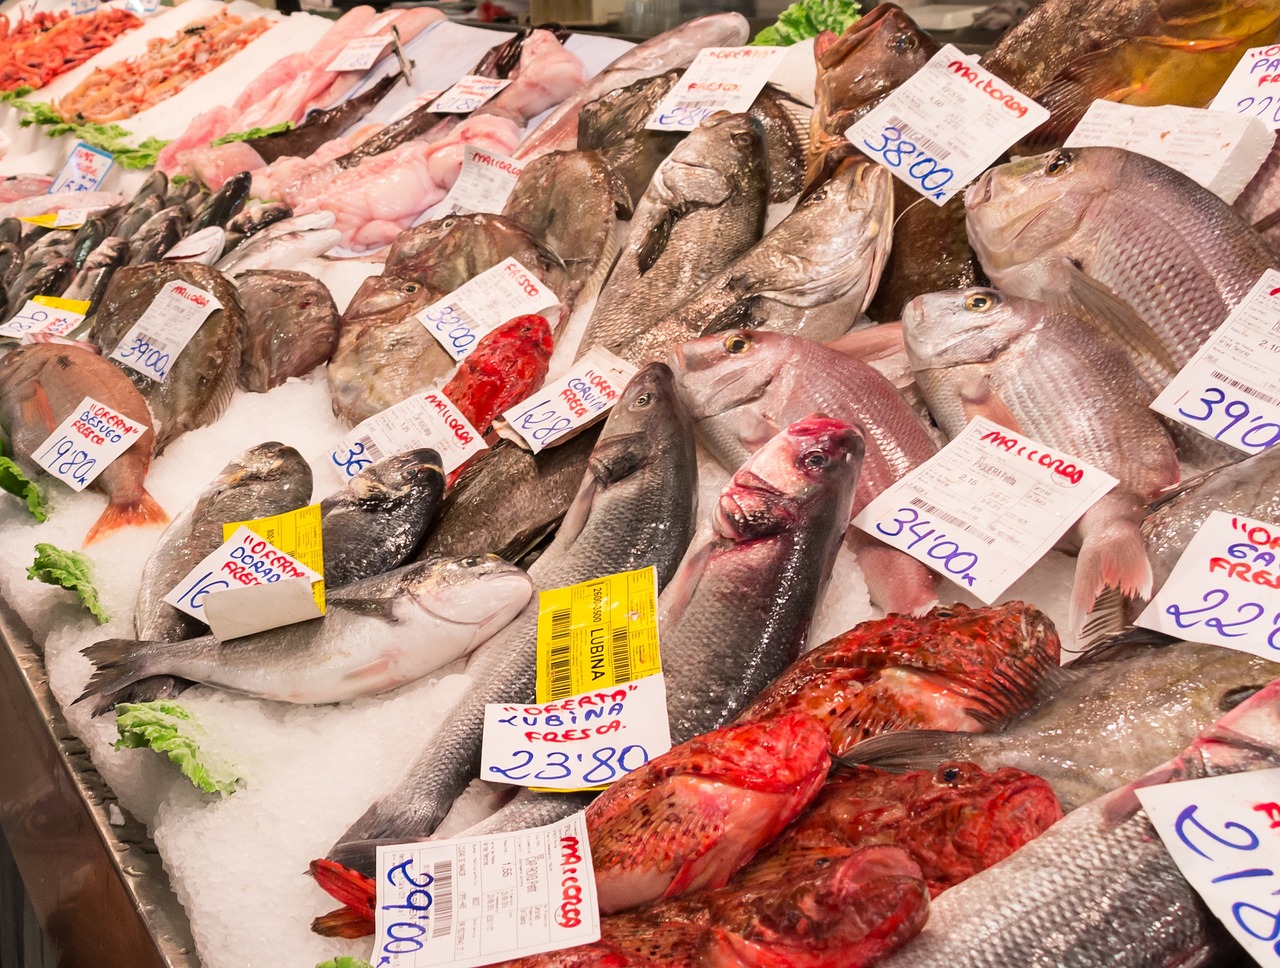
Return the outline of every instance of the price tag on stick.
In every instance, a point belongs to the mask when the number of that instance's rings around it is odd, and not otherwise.
[[[87,396],[79,405],[32,454],[32,460],[76,491],[82,491],[149,429],[147,425],[131,419]]]
[[[926,65],[845,132],[846,138],[859,150],[888,167],[893,174],[921,194],[941,206],[1000,157],[1004,151],[1049,118],[1047,110],[965,56],[957,47],[947,44]]]

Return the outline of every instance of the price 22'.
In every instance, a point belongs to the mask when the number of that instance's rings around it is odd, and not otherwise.
[[[69,477],[82,487],[87,486],[93,475],[91,473],[98,462],[84,450],[77,447],[75,440],[63,434],[58,440],[51,443],[36,456],[36,460],[43,462],[52,453],[56,459],[47,465],[52,472],[65,480]]]
[[[1181,629],[1192,629],[1201,625],[1216,632],[1221,638],[1237,638],[1250,634],[1255,623],[1267,613],[1266,607],[1255,601],[1232,600],[1230,592],[1225,589],[1217,588],[1205,592],[1201,599],[1203,606],[1192,608],[1173,603],[1166,606],[1165,611]],[[1270,648],[1280,651],[1280,611],[1271,618],[1272,629],[1266,640]]]
[[[901,129],[888,124],[880,134],[880,145],[875,145],[864,139],[861,144],[870,152],[879,156],[885,165],[898,171],[910,161],[905,170],[907,176],[918,185],[922,193],[940,202],[946,195],[945,188],[954,179],[954,171],[941,165],[938,160],[927,154],[923,148],[903,138]]]
[[[1236,107],[1238,115],[1252,113],[1259,118],[1265,120],[1274,125],[1280,125],[1280,99],[1273,95],[1266,95],[1261,97],[1247,96],[1237,101]],[[1270,111],[1271,115],[1269,119],[1264,116]]]
[[[512,753],[512,759],[521,760],[510,767],[489,766],[489,771],[512,782],[530,779],[547,782],[567,779],[587,764],[583,753],[571,754],[561,751],[546,752],[545,763],[534,774],[530,769],[536,758],[534,752],[527,750],[518,750]],[[617,777],[645,765],[649,759],[649,754],[643,746],[632,744],[619,749],[609,746],[600,747],[589,753],[594,763],[577,778],[585,785],[593,786],[612,782]]]
[[[910,507],[901,507],[890,520],[896,527],[891,531],[878,521],[874,527],[879,533],[888,537],[898,537],[908,530],[915,538],[906,545],[906,550],[912,550],[932,537],[932,541],[923,552],[925,557],[938,563],[939,567],[958,582],[962,582],[969,587],[975,586],[976,578],[970,571],[979,564],[979,556],[972,551],[962,550],[959,544],[929,520],[922,517],[917,509]]]
[[[1254,451],[1264,450],[1280,442],[1280,423],[1265,420],[1265,415],[1252,413],[1250,404],[1242,399],[1228,397],[1228,393],[1220,387],[1212,386],[1204,389],[1198,401],[1203,407],[1203,413],[1199,407],[1191,411],[1179,406],[1177,413],[1189,420],[1199,423],[1208,423],[1226,419],[1226,424],[1210,436]]]

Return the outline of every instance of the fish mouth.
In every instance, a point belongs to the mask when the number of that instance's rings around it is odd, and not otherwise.
[[[786,493],[751,471],[740,471],[721,495],[715,513],[718,529],[723,534],[743,539],[765,537],[790,528],[797,517]]]

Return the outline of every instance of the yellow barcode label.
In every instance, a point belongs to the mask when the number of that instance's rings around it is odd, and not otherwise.
[[[87,300],[79,300],[41,295],[32,297],[32,301],[52,309],[72,312],[82,315],[87,314],[92,303]]]
[[[223,541],[228,540],[240,526],[244,526],[278,550],[294,558],[302,564],[322,575],[324,571],[320,504],[314,504],[288,512],[266,518],[223,524]],[[318,607],[323,615],[325,608],[325,586],[323,581],[312,582],[312,592]]]
[[[544,703],[649,676],[661,670],[658,636],[656,571],[653,567],[622,573],[540,593],[537,645],[537,702]]]

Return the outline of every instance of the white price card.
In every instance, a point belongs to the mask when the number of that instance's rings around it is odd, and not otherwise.
[[[40,333],[50,336],[65,336],[80,326],[90,305],[89,301],[63,299],[58,297],[36,296],[26,302],[16,314],[0,327],[0,336],[6,336],[20,339],[30,335]]]
[[[484,150],[473,145],[465,145],[464,158],[460,173],[449,192],[432,214],[432,218],[442,218],[452,214],[501,213],[523,170],[524,164],[502,154]]]
[[[496,834],[377,847],[375,940],[371,963],[378,968],[474,968],[520,957],[591,943],[600,939],[600,917],[585,815],[580,813],[544,827]]]
[[[1134,791],[1171,858],[1214,915],[1261,966],[1280,966],[1280,808],[1280,769],[1266,769],[1139,787]]]
[[[464,75],[461,79],[448,89],[431,104],[429,110],[435,113],[471,113],[480,107],[511,83],[511,79],[501,79],[472,75]]]
[[[391,38],[387,36],[366,36],[350,40],[327,66],[325,70],[334,72],[351,71],[366,71],[375,65],[382,54],[391,44]]]
[[[1248,294],[1151,404],[1153,410],[1245,453],[1256,453],[1280,442],[1280,272],[1268,268]]]
[[[1137,625],[1179,637],[1221,646],[1280,661],[1280,525],[1220,511],[1213,511],[1187,546],[1169,576],[1136,621]]]
[[[736,113],[747,111],[770,78],[787,52],[786,47],[753,47],[703,48],[680,79],[658,105],[646,123],[646,129],[686,132],[698,127],[711,114],[721,111]]]
[[[331,463],[343,477],[352,477],[371,465],[387,457],[419,448],[434,448],[440,455],[444,474],[450,474],[475,454],[487,449],[484,439],[453,403],[437,389],[414,395],[359,423],[330,454]]]
[[[126,5],[127,10],[137,15],[142,16],[150,15],[156,13],[159,9],[159,0],[127,0]]]
[[[79,493],[150,428],[146,425],[132,419],[87,396],[72,413],[32,452],[32,460]]]
[[[541,705],[486,704],[480,778],[492,782],[570,791],[609,784],[671,748],[664,675],[658,674]]]
[[[100,0],[71,0],[71,7],[74,14],[79,15],[90,14],[96,12],[100,5]]]
[[[518,316],[541,313],[560,304],[559,297],[529,270],[512,256],[482,272],[452,292],[419,312],[416,317],[455,360],[461,360],[473,350],[481,338],[504,323]]]
[[[1017,434],[982,417],[977,417],[935,456],[886,489],[855,518],[854,524],[878,539],[909,554],[989,604],[1046,553],[1083,514],[1116,484],[1118,480],[1074,457]]]
[[[94,191],[101,185],[113,163],[113,156],[109,153],[79,141],[47,190],[49,194],[71,191]]]
[[[1256,119],[1205,109],[1166,105],[1148,107],[1124,104],[1099,99],[1094,101],[1065,142],[1066,148],[1099,146],[1120,148],[1150,157],[1181,172],[1229,203],[1233,202],[1256,173],[1268,154],[1275,139],[1275,133]]]
[[[947,44],[926,65],[844,133],[858,150],[889,168],[894,175],[937,204],[941,206],[1000,157],[1011,146],[1049,118],[1049,111],[964,55],[957,47]]]
[[[1273,130],[1280,127],[1280,44],[1248,49],[1209,106],[1213,110],[1254,117]]]
[[[596,347],[572,365],[568,374],[507,410],[495,425],[500,434],[536,453],[607,414],[638,369],[602,347]]]
[[[224,543],[199,562],[164,598],[164,602],[197,619],[208,622],[205,607],[215,593],[294,580],[303,580],[310,607],[302,618],[287,618],[259,626],[259,630],[319,616],[321,613],[310,588],[314,582],[323,580],[320,574],[278,548],[242,524]]]
[[[139,373],[160,382],[165,382],[174,362],[207,318],[222,305],[211,293],[185,282],[174,281],[165,284],[150,305],[126,333],[108,358],[119,361]]]

